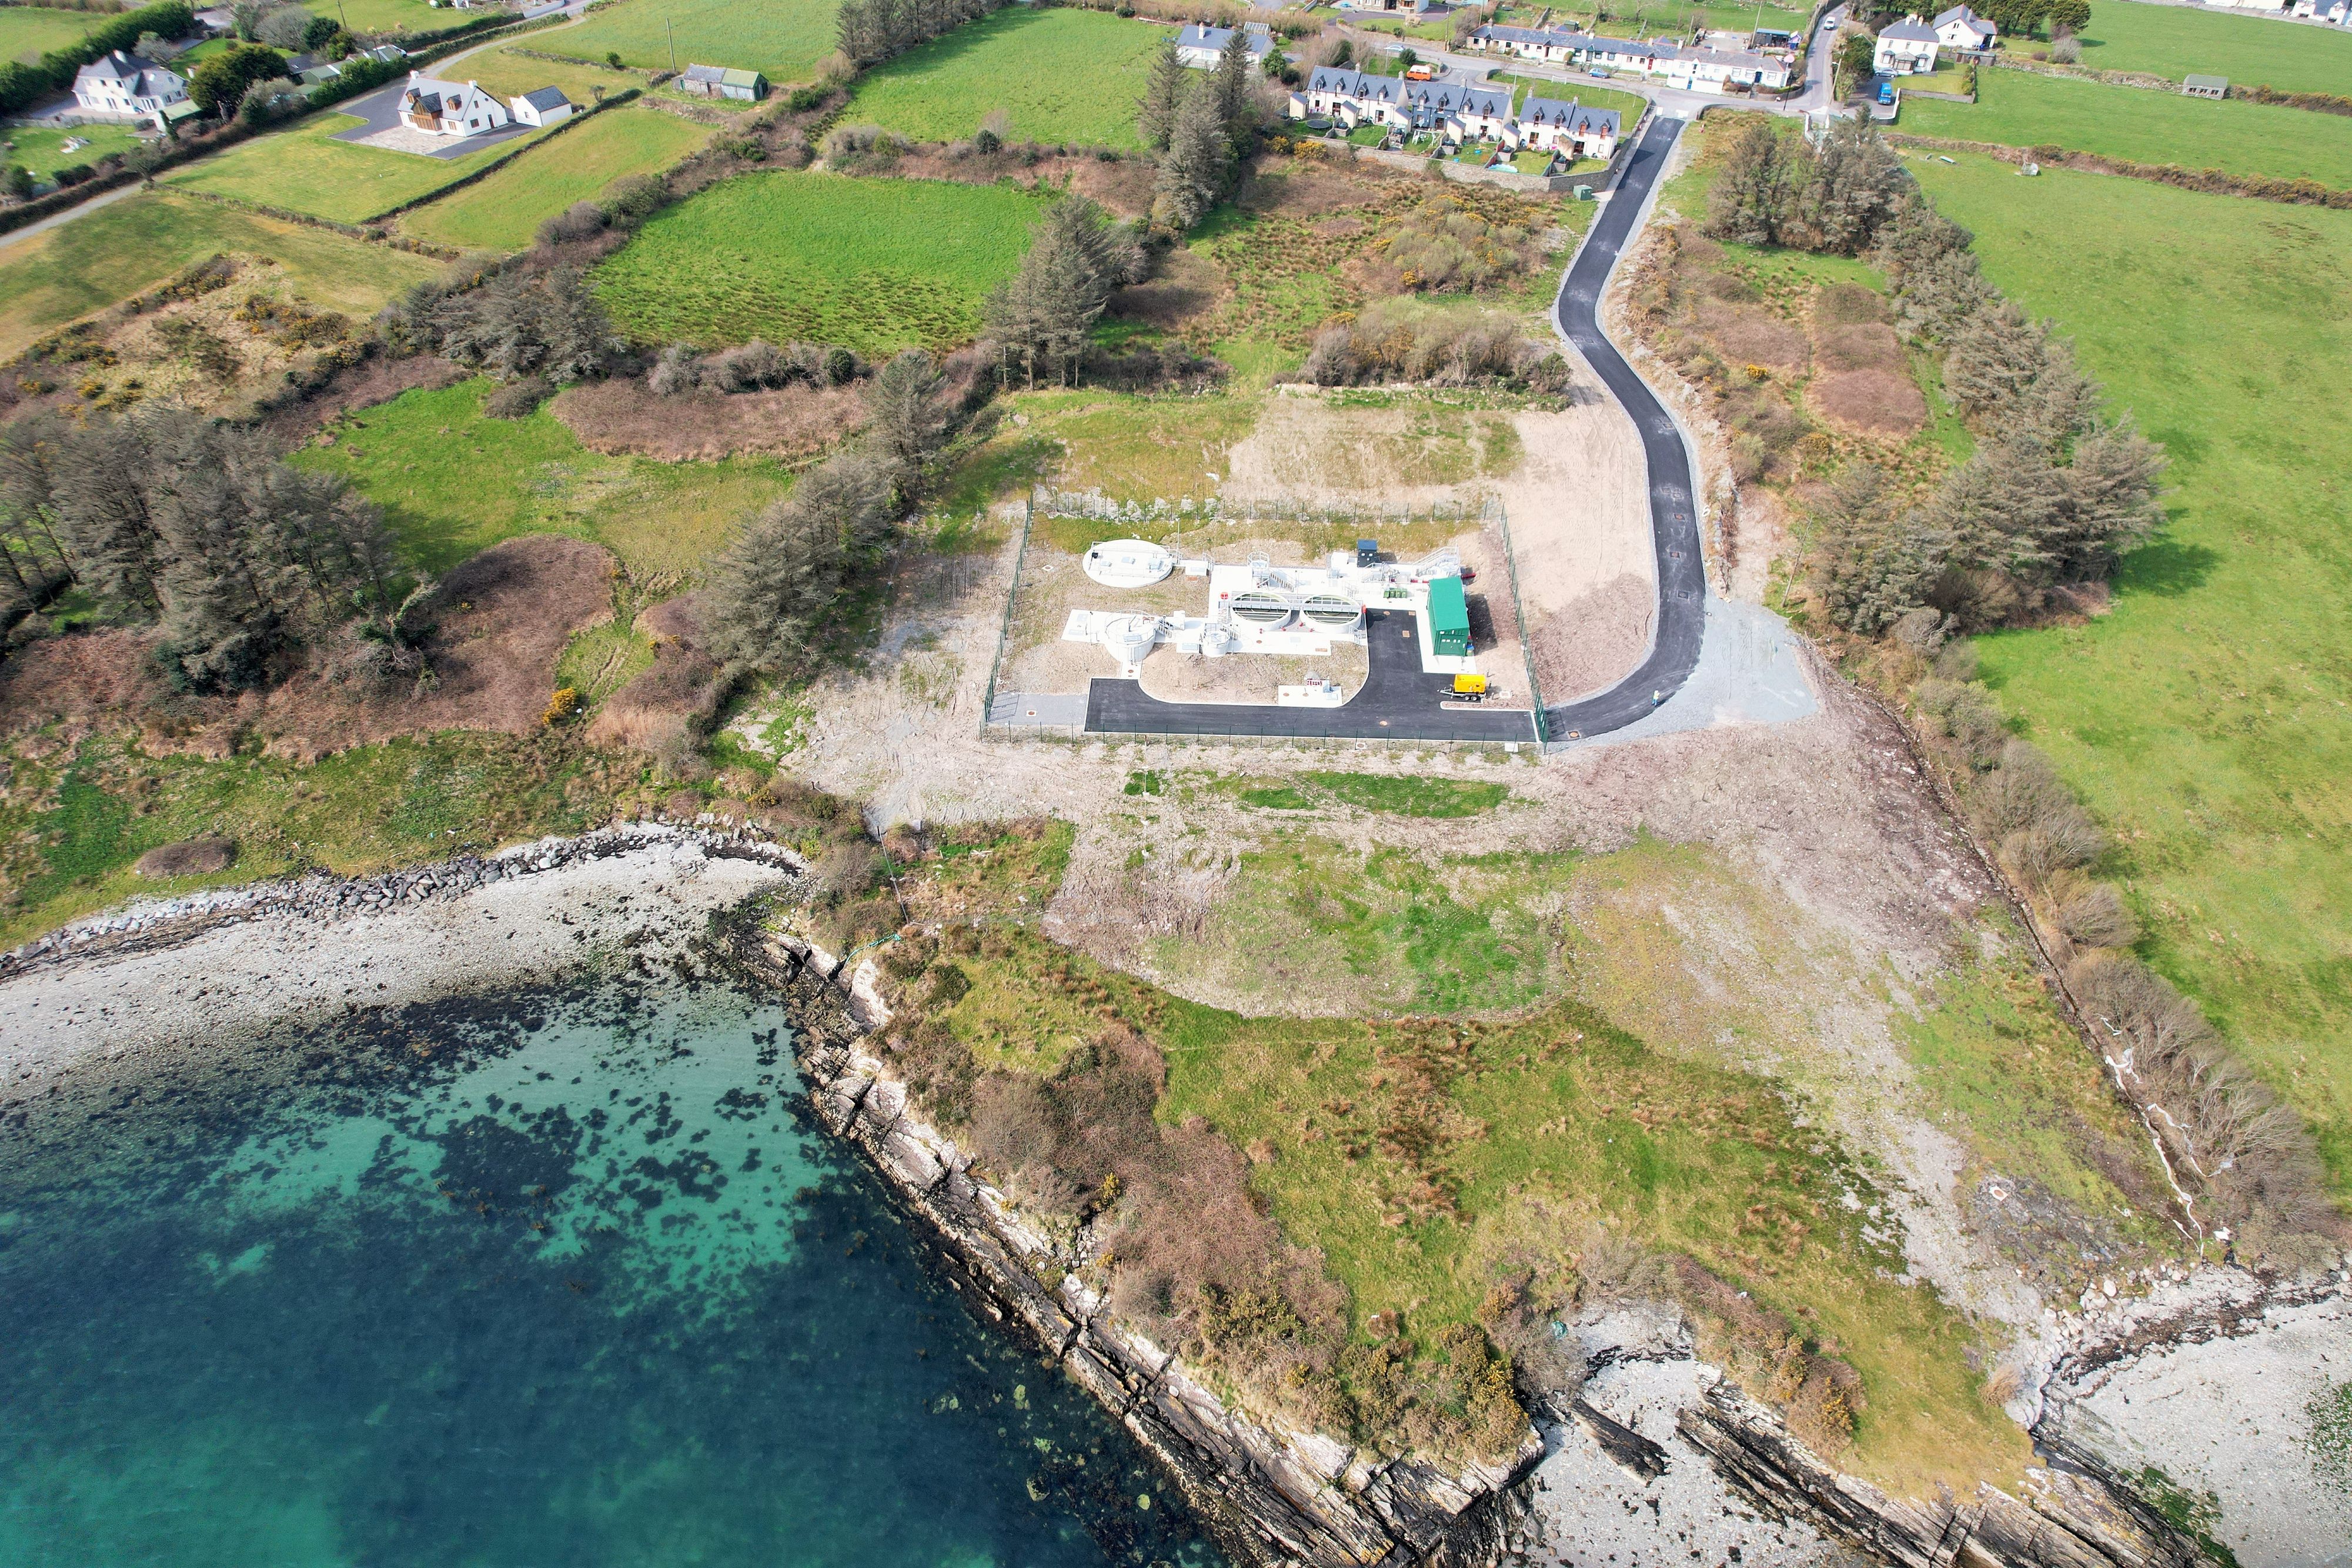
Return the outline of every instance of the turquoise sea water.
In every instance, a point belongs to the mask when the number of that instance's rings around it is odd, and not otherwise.
[[[10,1107],[0,1117],[0,1563],[220,1565],[247,1568],[880,1564],[1081,1568],[1108,1563],[1223,1566],[1130,1441],[1053,1369],[980,1327],[937,1285],[871,1177],[802,1118],[783,1016],[732,990],[603,980],[573,988],[476,998],[249,1041],[208,1042],[135,1077]]]

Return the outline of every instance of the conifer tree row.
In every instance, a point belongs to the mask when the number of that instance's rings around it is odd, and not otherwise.
[[[0,587],[28,607],[68,582],[80,587],[109,620],[160,628],[159,659],[174,685],[199,691],[245,688],[267,683],[280,657],[360,616],[380,632],[390,631],[396,564],[380,512],[334,476],[295,468],[277,460],[259,434],[230,429],[180,409],[158,408],[78,427],[48,415],[20,421],[0,431]]]

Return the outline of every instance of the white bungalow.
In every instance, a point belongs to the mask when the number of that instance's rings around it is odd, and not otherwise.
[[[1993,47],[1998,37],[1996,25],[1964,4],[1937,15],[1932,25],[1939,42],[1945,48],[1963,52],[1981,52]]]
[[[512,116],[506,105],[471,81],[462,84],[427,78],[413,69],[398,111],[401,123],[412,130],[436,135],[466,137],[510,124]]]
[[[1537,29],[1489,25],[1477,28],[1465,38],[1463,46],[1467,51],[1507,56],[1557,65],[1570,65],[1591,41],[1591,36],[1567,29]]]
[[[1730,89],[1777,90],[1788,86],[1790,67],[1787,61],[1755,53],[1686,47],[1675,49],[1672,57],[1660,57],[1654,68],[1668,78],[1669,85],[1687,90],[1721,93]]]
[[[1176,53],[1181,63],[1191,68],[1208,69],[1217,67],[1234,30],[1195,24],[1183,26],[1176,39]],[[1244,24],[1244,47],[1253,68],[1261,68],[1274,46],[1270,27],[1262,22]]]
[[[121,118],[156,114],[186,99],[186,81],[178,74],[117,49],[79,68],[71,89],[78,104],[84,111]]]
[[[1935,70],[1940,40],[1936,30],[1916,16],[1887,26],[1877,37],[1874,51],[1874,69],[1881,75],[1923,74]]]
[[[551,86],[514,98],[509,101],[514,122],[533,127],[551,126],[568,119],[574,111],[574,106],[561,89]]]

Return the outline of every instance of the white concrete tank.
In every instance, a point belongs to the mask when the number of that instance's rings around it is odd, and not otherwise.
[[[1251,591],[1240,594],[1232,601],[1231,612],[1234,618],[1255,627],[1275,629],[1287,624],[1292,618],[1293,607],[1286,600],[1272,593]]]
[[[1103,623],[1098,633],[1100,644],[1124,665],[1139,664],[1156,643],[1161,628],[1160,618],[1143,615],[1128,615],[1114,618]]]
[[[1105,586],[1116,588],[1137,588],[1155,584],[1171,573],[1177,561],[1171,553],[1160,545],[1138,539],[1123,539],[1104,542],[1088,549],[1082,564],[1089,578]]]
[[[1209,623],[1203,630],[1201,644],[1202,655],[1213,658],[1224,656],[1233,651],[1237,642],[1237,634],[1230,625],[1222,622]]]
[[[1335,633],[1349,632],[1355,629],[1360,615],[1360,609],[1354,601],[1333,594],[1319,594],[1307,599],[1302,607],[1304,620],[1316,630]]]

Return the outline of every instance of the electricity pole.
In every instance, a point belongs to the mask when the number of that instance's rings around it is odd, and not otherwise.
[[[668,48],[673,77],[677,74],[677,68],[675,47],[674,23],[666,14],[665,22],[668,41]]]

